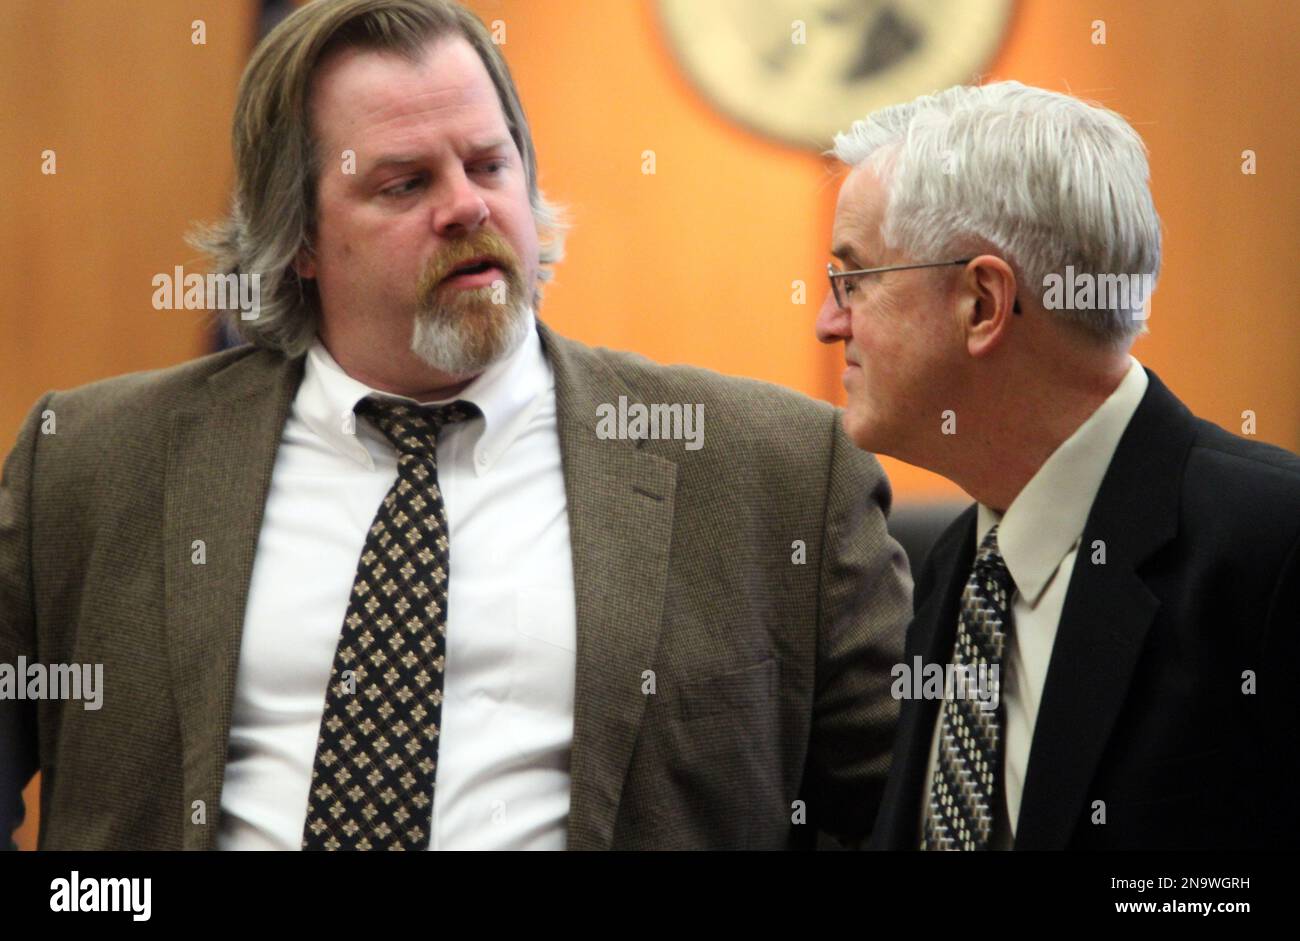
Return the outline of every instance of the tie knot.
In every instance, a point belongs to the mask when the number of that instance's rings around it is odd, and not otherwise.
[[[436,454],[437,434],[444,425],[469,420],[482,414],[480,410],[473,402],[459,400],[444,405],[424,406],[404,401],[369,396],[357,403],[354,410],[356,414],[370,421],[394,446],[400,453],[419,454]]]
[[[995,524],[984,537],[978,549],[974,565],[975,571],[985,578],[994,580],[1006,593],[1008,597],[1015,591],[1015,584],[1001,554],[997,537],[999,525]]]

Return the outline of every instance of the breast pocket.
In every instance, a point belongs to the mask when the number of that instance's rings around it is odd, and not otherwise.
[[[772,656],[759,662],[701,678],[692,678],[682,683],[676,701],[677,714],[680,718],[688,720],[723,714],[736,714],[760,708],[771,703],[777,694],[778,660]]]
[[[1125,768],[1122,778],[1117,779],[1109,789],[1112,800],[1140,805],[1146,802],[1165,801],[1202,792],[1219,780],[1222,766],[1228,757],[1223,749],[1211,749],[1200,752],[1169,757]]]

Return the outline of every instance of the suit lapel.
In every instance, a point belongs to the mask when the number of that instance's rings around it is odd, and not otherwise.
[[[302,374],[302,359],[291,360],[261,351],[249,354],[210,378],[201,401],[173,416],[167,458],[164,500],[163,570],[168,652],[173,690],[180,718],[185,809],[192,815],[194,800],[205,802],[206,826],[184,826],[184,849],[214,849],[245,606],[264,508],[281,433]]]
[[[625,777],[643,714],[642,673],[653,666],[660,630],[671,540],[676,479],[676,463],[639,449],[642,442],[597,439],[597,405],[617,402],[619,394],[637,399],[601,361],[538,324],[544,347],[555,374],[557,418],[572,544],[578,642],[568,844],[573,849],[609,848]],[[167,461],[164,501],[164,587],[171,675],[180,721],[186,808],[199,799],[206,803],[207,826],[185,826],[185,849],[214,849],[243,621],[263,512],[283,427],[302,376],[302,364],[257,351],[210,378],[204,399],[173,416]],[[203,540],[204,564],[195,564],[196,540]]]
[[[543,344],[555,374],[557,418],[571,536],[577,628],[576,680],[568,846],[572,849],[606,849],[613,845],[615,821],[625,778],[645,706],[642,673],[653,667],[661,625],[673,524],[677,464],[638,448],[643,442],[597,439],[597,405],[616,404],[620,394],[637,399],[599,358],[539,325]]]
[[[920,657],[923,665],[947,663],[951,659],[962,592],[974,558],[975,506],[962,513],[937,540],[927,563],[933,569],[928,582],[931,590],[918,599],[906,643],[906,667],[914,672],[916,657]],[[881,808],[880,834],[873,834],[872,849],[911,850],[919,848],[921,803],[933,734],[941,703],[935,699],[903,699],[891,770]]]
[[[1066,849],[1081,814],[1088,809],[1088,791],[1131,683],[1159,603],[1140,576],[1140,564],[1176,536],[1182,471],[1194,434],[1192,415],[1149,370],[1149,387],[1121,439],[1085,525],[1050,660],[1033,737],[1015,843],[1017,849]],[[1105,544],[1105,565],[1092,562],[1097,540]]]

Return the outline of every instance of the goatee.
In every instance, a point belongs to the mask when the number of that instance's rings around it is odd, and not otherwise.
[[[531,304],[520,270],[519,260],[509,243],[495,233],[482,230],[467,238],[452,244],[432,260],[420,280],[411,343],[411,352],[431,367],[456,378],[471,378],[514,351],[524,341],[529,327]],[[489,258],[500,274],[490,283],[469,289],[443,283],[456,269],[477,258]]]

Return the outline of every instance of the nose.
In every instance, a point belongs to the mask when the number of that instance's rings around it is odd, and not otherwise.
[[[824,301],[819,311],[815,325],[816,336],[819,341],[827,344],[849,339],[852,335],[851,328],[851,320],[849,312],[839,307],[830,291],[827,291]]]
[[[440,236],[453,239],[463,237],[474,231],[488,220],[490,212],[485,201],[463,171],[459,169],[445,181],[444,190],[435,210],[434,223],[435,232]]]

